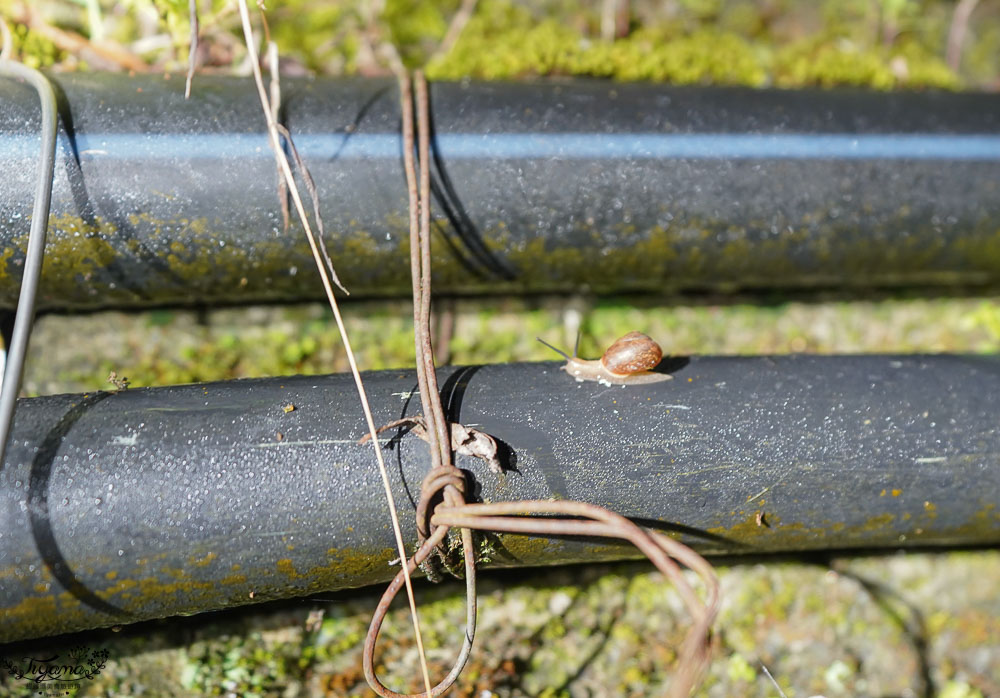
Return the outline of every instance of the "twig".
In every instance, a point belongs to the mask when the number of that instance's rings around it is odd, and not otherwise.
[[[279,119],[281,96],[277,45],[273,42],[268,42],[266,54],[268,68],[271,76],[270,85],[271,114],[275,123],[282,129]],[[275,152],[276,169],[278,188],[278,197],[283,223],[283,232],[288,233],[290,221],[290,215],[288,201],[288,188],[281,170],[279,156]],[[320,237],[322,240],[322,224],[321,219],[318,215],[318,206],[314,201],[314,213],[320,232]],[[287,136],[286,142],[292,143],[291,137]]]
[[[325,242],[325,230],[320,208],[320,202],[316,185],[310,171],[301,156],[288,129],[279,122],[281,94],[277,43],[269,40],[267,44],[267,61],[271,79],[269,84],[272,118],[280,134],[284,137],[292,156],[296,168],[302,177],[313,206],[313,211],[317,229],[317,241],[322,256],[332,280],[345,294],[351,295],[339,279],[334,267]],[[279,196],[283,219],[284,229],[287,233],[289,225],[288,188],[276,156]]]
[[[469,20],[473,14],[478,0],[463,0],[460,7],[453,17],[451,22],[443,38],[436,49],[431,56],[428,62],[447,55],[451,50],[457,41]]]
[[[959,0],[954,10],[947,41],[946,59],[948,64],[954,71],[958,72],[961,62],[961,54],[971,14],[979,3],[979,0]]]
[[[376,428],[367,397],[333,288],[307,217],[287,159],[280,147],[278,131],[264,86],[259,64],[255,58],[251,63],[259,96],[268,125],[268,131],[272,149],[280,154],[281,167],[298,214],[305,230],[324,288],[340,332],[370,433],[389,508],[399,556],[402,563],[403,573],[425,685],[430,696],[430,682],[419,624],[419,620],[409,572],[405,547],[381,447],[376,435]],[[252,51],[255,45],[246,0],[238,0],[242,25],[248,51]]]
[[[629,35],[630,13],[631,0],[617,0],[618,7],[615,22],[615,39],[621,39]]]
[[[451,354],[451,343],[454,336],[456,321],[456,308],[453,299],[447,299],[438,303],[436,316],[437,324],[435,354],[436,360],[445,365],[450,362]]]
[[[778,692],[781,698],[787,698],[787,696],[784,692],[780,686],[771,674],[766,666],[761,662],[760,664],[763,671],[767,677],[774,686]]]
[[[310,172],[300,155],[288,130],[282,124],[277,124],[278,130],[287,141],[297,169],[302,177],[313,205],[313,209],[317,227],[317,237],[320,251],[333,281],[345,294],[350,295],[349,291],[344,287],[336,273],[325,243],[325,230],[320,210],[318,191]]]
[[[197,5],[197,0],[189,0],[189,12],[190,34],[188,63],[188,67],[185,88],[185,99],[189,99],[194,75],[196,67],[196,60],[198,48],[199,36],[199,21]]]
[[[30,28],[51,41],[60,49],[73,54],[81,54],[89,61],[104,69],[124,69],[139,73],[148,72],[150,69],[146,62],[115,43],[106,40],[100,43],[92,42],[82,35],[50,25],[39,17],[29,6],[26,10],[26,23]]]
[[[90,30],[90,37],[92,41],[101,42],[104,40],[104,35],[102,15],[99,0],[87,0],[86,4],[88,19],[88,26]]]
[[[669,693],[676,698],[688,696],[709,662],[711,645],[708,637],[720,604],[720,588],[712,566],[689,547],[658,532],[644,530],[618,514],[583,502],[528,501],[493,504],[466,504],[464,475],[453,464],[454,431],[445,418],[437,382],[430,319],[431,283],[430,230],[430,115],[426,82],[420,70],[415,73],[417,107],[419,183],[414,162],[413,87],[394,46],[384,41],[378,48],[400,82],[404,163],[409,201],[410,253],[417,376],[424,417],[411,417],[376,430],[369,421],[370,439],[378,444],[376,432],[411,421],[430,446],[432,468],[422,482],[416,514],[420,547],[409,562],[401,552],[401,568],[377,606],[364,643],[363,670],[370,687],[383,697],[401,698],[381,683],[374,671],[374,654],[380,627],[396,594],[406,586],[418,641],[426,696],[439,696],[455,682],[471,653],[476,621],[475,556],[472,529],[550,536],[557,535],[603,536],[627,539],[642,551],[677,588],[694,621],[680,649],[678,668]],[[461,529],[466,575],[467,617],[462,649],[449,674],[434,689],[430,687],[409,576],[435,552],[440,552],[452,526]],[[674,559],[698,573],[707,589],[706,601],[702,602],[686,580]],[[368,12],[369,41],[379,36],[373,12]],[[563,515],[570,518],[559,519],[515,516],[522,513]],[[439,495],[444,500],[431,508]]]
[[[602,0],[600,28],[601,39],[608,42],[628,36],[630,13],[630,0]]]
[[[2,17],[0,17],[0,39],[2,39],[2,49],[0,49],[0,60],[11,60],[13,49],[13,38],[8,26]]]
[[[602,0],[601,5],[600,31],[601,39],[609,42],[614,40],[616,32],[616,20],[618,0]]]
[[[406,69],[396,48],[392,43],[381,38],[382,34],[378,21],[384,9],[385,0],[365,0],[361,5],[361,13],[364,24],[364,29],[361,33],[361,40],[356,60],[361,74],[368,76],[382,75],[379,60],[389,67],[390,72],[398,78],[406,73]]]

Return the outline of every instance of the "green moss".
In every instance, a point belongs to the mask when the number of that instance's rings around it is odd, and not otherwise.
[[[65,61],[69,55],[60,49],[49,39],[21,24],[16,24],[11,27],[13,39],[13,45],[14,56],[18,56],[23,63],[34,68],[42,68]]]
[[[754,681],[757,676],[757,672],[743,656],[737,653],[730,656],[727,665],[727,675],[730,681],[748,683]]]
[[[452,14],[456,11],[458,4],[453,0],[446,2],[429,2],[425,0],[397,0],[387,3],[381,18],[388,29],[389,37],[396,46],[400,47],[403,60],[411,65],[418,65],[426,60],[426,52],[432,50],[445,34]]]
[[[765,33],[761,11],[748,3],[739,4],[737,14],[721,13],[731,20],[720,25],[700,24],[702,20],[714,18],[719,8],[687,7],[694,21],[675,21],[641,27],[622,39],[611,42],[594,39],[558,18],[538,18],[526,8],[502,0],[483,2],[449,54],[432,60],[426,68],[430,79],[508,79],[526,76],[585,75],[629,81],[645,80],[687,84],[759,85],[772,84],[787,87],[850,85],[882,89],[909,87],[956,89],[962,82],[924,41],[909,37],[895,45],[847,40],[849,34],[863,35],[857,28],[869,19],[865,14],[831,23],[824,32],[782,43]]]
[[[679,355],[714,353],[764,354],[803,351],[852,353],[893,350],[908,352],[994,351],[1000,334],[1000,305],[992,298],[931,299],[898,297],[866,302],[817,301],[764,305],[708,303],[674,308],[649,297],[621,296],[593,300],[582,296],[563,300],[466,300],[454,304],[456,326],[450,349],[452,364],[468,364],[557,359],[556,354],[536,341],[535,336],[571,352],[576,332],[567,337],[564,322],[568,311],[580,314],[581,356],[596,357],[617,337],[637,327],[658,339],[671,353]],[[189,310],[158,314],[155,324],[146,316],[107,312],[91,317],[42,316],[36,328],[35,360],[28,363],[24,386],[30,394],[108,389],[107,376],[112,369],[138,387],[246,377],[344,372],[348,367],[341,340],[329,311],[317,304],[243,311],[216,310],[200,315]],[[345,304],[345,320],[364,369],[409,366],[413,360],[412,322],[407,305],[368,302]],[[94,327],[119,328],[121,333],[109,337]],[[60,340],[67,335],[78,338],[70,347]]]
[[[970,80],[973,84],[995,89],[997,79],[997,57],[1000,53],[1000,23],[997,19],[1000,11],[994,6],[991,21],[984,22],[977,24],[974,40],[965,47],[962,66],[965,73],[969,75]]]
[[[839,86],[867,87],[882,90],[910,87],[957,89],[962,83],[943,61],[913,41],[908,41],[890,49],[860,47],[850,43],[838,41],[833,37],[815,37],[802,40],[777,52],[774,65],[775,85],[786,87],[817,86],[827,88]]]
[[[374,18],[380,35],[369,36],[371,6],[360,2],[320,3],[310,0],[290,0],[268,8],[269,26],[282,54],[322,74],[348,74],[383,70],[373,49],[381,40],[394,43],[406,64],[415,67],[425,63],[432,79],[508,79],[531,76],[574,75],[693,84],[781,85],[790,87],[852,85],[874,88],[954,88],[967,83],[942,63],[953,6],[942,1],[860,0],[774,5],[750,0],[691,0],[633,13],[633,30],[616,41],[599,40],[600,19],[595,9],[551,1],[526,6],[506,0],[481,0],[459,39],[447,56],[434,54],[459,4],[458,0],[386,0],[381,16]],[[973,84],[987,86],[997,81],[996,47],[1000,42],[995,8],[977,8],[974,27],[964,43],[963,75]],[[170,70],[183,70],[189,32],[186,2],[156,1],[161,21],[171,37],[173,55],[166,56],[160,48],[143,57]],[[14,25],[16,50],[29,65],[83,67],[82,62],[22,25]],[[139,3],[122,2],[115,13],[106,13],[104,26],[116,40],[127,46],[140,30]],[[201,26],[240,33],[223,0],[215,0],[201,18]],[[47,17],[41,9],[46,20],[85,34],[90,30],[82,7]],[[0,0],[0,11],[10,10],[11,0]]]
[[[702,83],[760,85],[767,79],[764,68],[752,47],[736,34],[701,29],[687,36],[666,37],[659,31],[640,30],[621,40],[611,42],[589,39],[556,19],[538,21],[525,8],[495,1],[485,3],[466,27],[461,37],[449,54],[432,61],[426,68],[430,79],[455,80],[464,78],[499,79],[533,75],[586,75],[627,80],[665,81],[680,84]]]
[[[949,680],[941,687],[940,698],[983,698],[984,694],[964,681]]]
[[[360,32],[360,19],[343,3],[317,3],[311,0],[292,0],[276,4],[270,10],[272,36],[278,45],[281,55],[295,55],[301,57],[309,68],[315,70],[336,69],[342,70],[354,57],[358,44],[352,33],[351,40],[331,41],[331,37],[337,36],[347,31]]]
[[[317,658],[323,660],[331,658],[351,649],[363,640],[367,628],[362,619],[356,616],[347,615],[342,608],[332,606],[328,611],[312,643]]]

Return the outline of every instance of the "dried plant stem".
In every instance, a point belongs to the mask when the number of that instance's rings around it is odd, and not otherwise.
[[[269,83],[271,115],[279,134],[284,137],[297,169],[302,177],[313,206],[313,212],[317,230],[316,235],[318,246],[333,283],[346,294],[351,295],[339,279],[325,244],[325,231],[320,208],[320,202],[317,187],[308,168],[305,164],[297,149],[290,133],[278,120],[280,111],[281,97],[280,78],[277,43],[268,39],[266,55],[268,68],[272,78]],[[283,218],[283,229],[287,232],[289,224],[288,189],[276,151],[275,155],[278,181],[278,196]]]
[[[437,307],[435,335],[436,339],[435,348],[435,357],[437,362],[444,364],[449,364],[451,356],[451,343],[454,336],[456,321],[456,308],[454,299],[438,300]]]
[[[277,45],[273,42],[267,42],[266,59],[271,78],[270,83],[270,109],[272,118],[279,127],[279,132],[283,128],[278,120],[280,110],[281,98],[280,79],[278,71],[278,56]],[[283,232],[287,234],[290,224],[290,214],[288,200],[288,188],[281,168],[279,155],[277,151],[274,152],[276,166],[277,190],[283,225]],[[318,205],[314,199],[314,214],[319,230],[320,241],[323,239],[322,223],[319,216]],[[293,154],[296,158],[296,165],[300,172],[308,172],[298,161],[297,154],[293,149]],[[290,136],[286,136],[286,142],[292,143]]]
[[[332,280],[345,294],[350,295],[349,291],[344,287],[336,273],[325,243],[325,232],[321,214],[318,191],[311,174],[300,155],[288,130],[282,124],[277,124],[277,128],[280,134],[285,138],[297,168],[303,179],[313,205],[313,211],[317,227],[317,236],[318,246]],[[282,177],[281,182],[284,186],[284,178]]]
[[[197,4],[197,0],[189,0],[189,12],[190,32],[188,66],[185,87],[185,99],[189,99],[196,66],[196,60],[198,48],[199,34],[199,21]]]
[[[618,7],[620,0],[602,0],[601,5],[600,34],[602,40],[610,42],[616,38],[616,20],[618,13]]]
[[[961,63],[961,54],[971,15],[979,3],[979,0],[959,0],[954,10],[947,40],[946,61],[953,71],[958,71]]]
[[[0,48],[0,60],[11,60],[13,53],[13,40],[12,35],[8,26],[1,16],[0,18],[0,40],[2,40],[2,48]]]
[[[778,692],[781,698],[788,698],[780,686],[771,674],[767,667],[762,663],[760,663],[761,668],[767,677],[774,686]]]
[[[100,4],[98,0],[87,0],[86,3],[90,40],[97,42],[101,42],[105,39],[102,14]]]
[[[432,55],[428,62],[448,54],[457,41],[473,13],[477,4],[477,0],[463,0],[461,5],[453,17],[445,35]]]
[[[108,40],[100,42],[93,41],[75,32],[59,28],[48,23],[41,18],[40,13],[33,9],[31,3],[26,3],[20,21],[42,36],[48,39],[60,49],[84,58],[95,68],[107,70],[126,70],[138,73],[145,73],[150,71],[149,65],[126,48]]]
[[[289,188],[297,212],[301,220],[328,299],[341,335],[372,440],[389,508],[406,587],[425,686],[428,696],[432,692],[409,570],[408,559],[381,447],[376,434],[376,428],[367,397],[356,361],[324,261],[311,228],[288,161],[280,147],[277,125],[273,116],[263,81],[258,60],[252,60],[251,65],[263,110],[267,120],[269,137],[272,149],[280,154],[279,161],[281,169]],[[241,19],[248,51],[253,52],[255,45],[246,0],[238,0]]]

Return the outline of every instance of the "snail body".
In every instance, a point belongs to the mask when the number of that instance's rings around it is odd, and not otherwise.
[[[568,360],[562,369],[578,381],[594,381],[614,385],[640,385],[661,382],[673,378],[668,374],[649,371],[661,362],[663,356],[661,347],[648,336],[642,333],[633,331],[623,336],[611,345],[600,359],[589,360],[563,355]]]

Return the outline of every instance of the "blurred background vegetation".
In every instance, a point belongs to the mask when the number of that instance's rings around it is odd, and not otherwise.
[[[430,79],[504,79],[580,75],[628,80],[654,80],[685,84],[732,84],[787,87],[852,85],[884,89],[898,88],[995,89],[998,85],[998,51],[1000,47],[1000,7],[992,0],[956,3],[937,0],[593,0],[578,3],[567,0],[480,0],[456,42],[444,53],[438,49],[459,6],[458,0],[356,0],[337,2],[314,0],[271,1],[266,4],[270,35],[278,44],[286,74],[368,75],[385,71],[376,54],[381,41],[393,43],[410,66],[426,65]],[[186,67],[190,31],[187,0],[0,0],[0,12],[12,24],[16,53],[26,64],[64,69],[180,71]],[[233,0],[197,0],[202,35],[198,58],[201,72],[249,73]],[[608,27],[607,5],[628,9],[627,20]]]
[[[628,3],[627,23],[608,23],[607,2],[480,0],[454,46],[437,51],[460,4],[457,0],[267,1],[268,30],[280,47],[283,75],[384,75],[379,46],[392,43],[409,65],[426,65],[431,79],[549,79],[573,76],[692,84],[887,89],[994,90],[1000,87],[1000,1],[874,0],[670,0]],[[717,561],[726,594],[715,661],[701,696],[778,696],[760,669],[765,664],[789,696],[946,696],[953,698],[1000,695],[1000,555],[994,550],[849,556],[815,555],[799,559]],[[767,296],[462,298],[437,300],[441,358],[458,364],[553,359],[534,336],[568,347],[581,330],[583,355],[594,355],[625,330],[642,329],[675,354],[755,354],[805,352],[996,352],[1000,336],[1000,310],[994,290],[911,288],[861,297],[821,293]],[[575,569],[487,575],[476,650],[455,694],[517,696],[658,695],[685,622],[676,596],[646,564],[624,563]],[[104,645],[111,659],[99,678],[69,690],[78,695],[251,696],[369,695],[360,670],[360,641],[380,589],[337,594],[43,641],[41,647]],[[328,310],[317,304],[43,316],[33,339],[24,389],[35,394],[104,389],[111,369],[141,386],[258,376],[343,371],[347,364]],[[15,58],[51,70],[186,71],[190,30],[186,0],[0,0],[0,14],[12,29]],[[350,301],[345,314],[364,369],[405,366],[414,360],[409,302]],[[200,0],[199,73],[249,75],[248,57],[231,0]],[[434,670],[439,673],[451,660],[463,614],[461,586],[418,584]],[[420,690],[407,612],[399,608],[386,623],[380,671],[394,686]],[[32,687],[0,679],[0,693],[28,696]],[[956,41],[956,16],[965,33]]]

